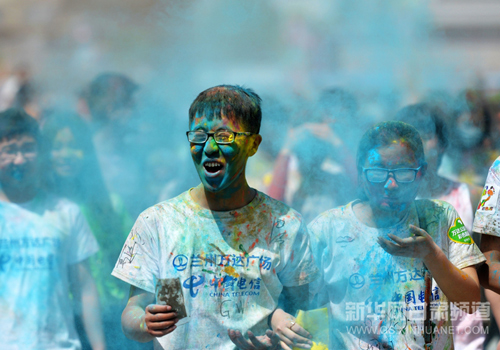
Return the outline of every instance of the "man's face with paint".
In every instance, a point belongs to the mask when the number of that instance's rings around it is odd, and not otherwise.
[[[422,176],[425,171],[425,164],[416,175],[415,181],[408,183],[403,183],[396,181],[394,174],[390,172],[386,182],[374,183],[368,181],[364,173],[361,174],[361,184],[371,206],[378,209],[396,214],[407,209],[416,197]],[[379,168],[393,170],[407,168],[417,169],[420,166],[415,156],[414,152],[405,141],[394,141],[390,145],[373,148],[368,153],[364,164],[364,168]]]
[[[32,184],[36,181],[39,167],[38,150],[38,145],[36,141],[32,136],[25,134],[21,134],[9,138],[5,138],[0,141],[0,182],[3,187],[23,187]]]
[[[213,137],[209,137],[207,141],[203,144],[197,144],[191,143],[191,154],[197,171],[203,184],[205,189],[211,192],[218,192],[233,187],[234,191],[240,190],[239,187],[245,184],[245,170],[247,159],[255,154],[261,141],[260,135],[237,135],[231,144],[217,144]],[[197,116],[192,121],[190,125],[190,131],[203,131],[211,133],[221,130],[237,132],[248,132],[242,124],[235,118],[229,118],[226,116],[207,118],[205,115]]]

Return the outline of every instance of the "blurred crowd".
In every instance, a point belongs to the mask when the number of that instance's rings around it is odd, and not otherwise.
[[[166,110],[160,115],[137,99],[138,91],[147,89],[123,74],[111,72],[101,74],[90,80],[75,96],[75,106],[59,105],[56,98],[46,99],[27,67],[19,66],[0,80],[0,112],[13,108],[23,110],[38,121],[41,131],[42,166],[38,171],[40,189],[67,199],[78,206],[99,246],[99,251],[89,257],[89,271],[95,282],[107,348],[133,349],[149,347],[127,341],[121,332],[119,316],[128,297],[128,287],[110,274],[135,219],[146,208],[175,196],[199,183],[190,158],[185,133],[188,125],[186,117],[183,130],[174,116]],[[363,133],[376,122],[398,119],[414,125],[421,133],[429,166],[427,181],[419,196],[423,198],[442,198],[454,204],[469,229],[490,166],[500,153],[500,96],[478,89],[457,92],[433,91],[408,103],[397,102],[380,110],[366,95],[335,86],[322,91],[314,98],[296,95],[291,101],[282,101],[276,96],[263,96],[262,144],[257,155],[251,159],[247,175],[250,185],[298,210],[308,222],[324,211],[347,203],[358,197],[356,161],[356,148]],[[84,348],[96,347],[86,324],[84,305],[72,298],[77,331]]]

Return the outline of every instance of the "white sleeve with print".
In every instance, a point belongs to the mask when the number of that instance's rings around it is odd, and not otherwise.
[[[140,215],[134,225],[124,245],[114,269],[112,275],[132,285],[152,293],[156,292],[154,283],[155,277],[159,275],[159,257],[154,254],[159,251],[158,239],[158,235],[153,233],[154,225],[151,224],[152,219],[152,215],[145,212]]]
[[[499,210],[500,174],[500,157],[495,160],[495,161],[489,170],[485,185],[482,194],[481,199],[478,205],[474,220],[473,228],[473,232],[477,232],[482,234],[486,234],[500,237],[500,215]]]
[[[300,226],[291,245],[290,249],[282,249],[282,255],[286,264],[281,272],[278,273],[279,278],[284,287],[294,287],[303,285],[314,281],[318,275],[318,270],[314,262],[313,255],[311,250],[309,234],[306,226],[299,218]],[[285,243],[283,247],[288,246]]]

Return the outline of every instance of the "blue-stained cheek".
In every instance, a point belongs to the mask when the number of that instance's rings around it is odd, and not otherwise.
[[[203,145],[193,145],[195,146],[191,146],[191,152],[194,157],[201,157],[203,150]]]
[[[234,147],[229,145],[220,145],[220,149],[223,154],[226,158],[228,160],[232,161],[237,157],[239,153],[237,148]]]

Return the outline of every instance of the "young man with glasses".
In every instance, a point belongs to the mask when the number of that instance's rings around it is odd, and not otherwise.
[[[81,307],[83,323],[92,348],[96,350],[106,348],[101,320],[97,290],[88,268],[88,258],[98,251],[98,244],[77,205],[67,200],[47,193],[42,185],[44,168],[40,134],[38,122],[21,109],[10,109],[0,113],[0,308],[0,347],[7,350],[14,349],[59,349],[76,350],[82,347],[76,331],[73,313],[73,303]],[[73,297],[70,301],[70,290]]]
[[[478,279],[474,265],[484,262],[484,257],[472,240],[458,215],[451,205],[437,200],[415,200],[427,167],[420,137],[415,128],[402,122],[384,122],[371,127],[362,138],[358,149],[357,160],[360,199],[322,214],[309,225],[314,255],[320,264],[321,278],[314,282],[313,295],[316,291],[319,304],[328,303],[330,322],[330,349],[454,349],[449,311],[449,301],[460,304],[469,313],[480,300]]]
[[[284,295],[285,305],[291,304],[295,307],[303,307],[307,304],[308,284],[316,277],[317,269],[312,259],[307,231],[299,214],[283,204],[249,187],[245,175],[247,160],[256,153],[262,139],[259,133],[261,118],[260,98],[253,91],[237,86],[222,85],[201,92],[189,109],[189,129],[187,136],[193,161],[201,181],[200,185],[170,200],[158,204],[144,211],[136,221],[112,274],[131,284],[130,298],[122,316],[122,325],[126,336],[141,342],[154,341],[155,349],[234,349],[235,345],[242,349],[264,349],[290,346],[295,342],[308,348],[311,343],[308,333],[295,323],[292,316],[277,308],[280,295]],[[189,322],[180,317],[182,306],[175,309],[170,305],[160,305],[155,299],[155,282],[175,283],[168,279],[179,279]],[[267,331],[269,323],[276,332]],[[250,340],[245,339],[242,334],[248,334]]]

